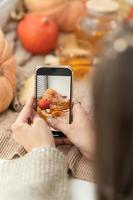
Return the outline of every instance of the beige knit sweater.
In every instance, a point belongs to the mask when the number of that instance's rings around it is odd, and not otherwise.
[[[47,148],[37,150],[33,152],[27,154],[23,157],[10,161],[6,161],[0,165],[0,200],[67,200],[67,168],[64,155],[56,149],[51,147],[45,147]]]
[[[65,149],[66,153],[65,160],[66,158],[67,168],[68,170],[72,176],[83,180],[94,182],[94,161],[88,160],[85,159],[78,149],[74,146],[71,146],[66,152],[66,146]],[[0,133],[0,158],[7,159],[12,159],[20,157],[20,158],[24,156],[27,152],[25,150],[22,146],[17,144],[13,139],[11,134],[7,135],[3,134],[5,133]],[[62,148],[61,149],[62,151]]]

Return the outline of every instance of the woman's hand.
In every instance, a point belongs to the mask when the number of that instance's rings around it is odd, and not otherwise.
[[[12,126],[12,130],[14,138],[16,141],[17,142],[23,146],[28,152],[32,150],[33,148],[50,146],[55,146],[53,137],[51,131],[49,127],[44,120],[39,117],[36,113],[33,108],[32,109],[34,97],[31,97],[26,104],[15,122]],[[29,125],[29,119],[31,123]]]
[[[82,154],[88,159],[93,159],[95,150],[95,137],[93,128],[93,124],[92,119],[89,119],[89,114],[83,110],[83,109],[79,103],[75,103],[73,109],[73,120],[72,124],[66,124],[56,119],[52,118],[51,117],[48,121],[49,125],[58,130],[62,131],[74,145],[78,147]]]

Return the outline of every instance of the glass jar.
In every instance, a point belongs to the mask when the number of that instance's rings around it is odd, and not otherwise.
[[[107,33],[112,31],[115,30],[118,25],[119,25],[120,21],[118,13],[119,9],[119,5],[116,1],[110,0],[90,0],[92,1],[88,1],[87,4],[88,16],[84,18],[80,19],[77,25],[76,34],[77,41],[80,47],[87,49],[89,49],[92,54],[94,55],[98,55],[101,51],[102,47],[102,43],[103,39],[107,34]]]
[[[62,65],[68,66],[68,65],[72,67],[74,78],[76,80],[81,80],[83,79],[91,72],[93,64],[93,58],[91,54],[87,51],[79,48],[66,48],[68,49],[63,49],[58,52],[60,63]]]

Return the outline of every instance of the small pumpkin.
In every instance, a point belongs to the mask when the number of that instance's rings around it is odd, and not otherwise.
[[[16,84],[16,68],[15,61],[10,48],[8,42],[5,38],[3,33],[0,29],[0,113],[6,110],[9,106],[13,98]]]
[[[56,23],[51,19],[50,19],[43,14],[39,13],[28,13],[23,20],[19,23],[17,31],[18,31],[18,35],[24,47],[30,52],[34,54],[46,54],[53,50],[56,47],[58,39],[58,27]]]

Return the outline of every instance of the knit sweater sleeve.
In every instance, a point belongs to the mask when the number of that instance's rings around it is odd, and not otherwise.
[[[3,200],[53,200],[51,199],[57,200],[61,200],[59,199],[66,200],[67,198],[67,169],[64,156],[63,154],[54,148],[46,147],[41,151],[37,151],[29,153],[23,157],[18,159],[4,162],[0,166],[0,199]]]

